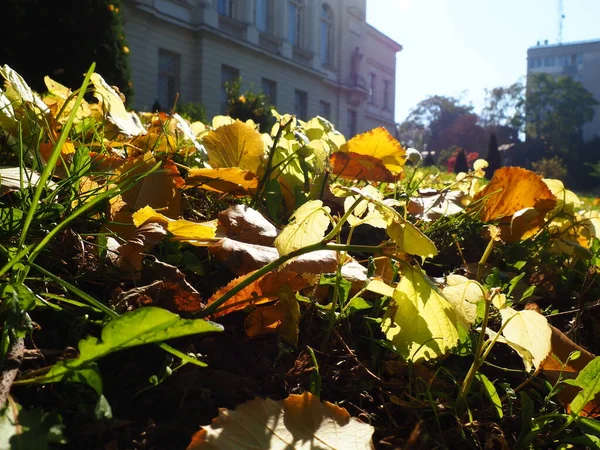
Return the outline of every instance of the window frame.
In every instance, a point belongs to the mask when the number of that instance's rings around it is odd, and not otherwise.
[[[297,118],[301,120],[307,120],[308,116],[308,93],[299,89],[295,89],[294,94],[294,112]]]
[[[287,20],[288,24],[288,42],[293,46],[299,48],[303,48],[304,44],[304,38],[305,14],[306,4],[305,0],[288,0],[288,16]],[[293,5],[295,9],[295,20],[292,19],[291,14],[291,9]],[[294,24],[293,31],[291,26],[292,22]]]
[[[158,55],[157,88],[157,98],[158,102],[162,108],[167,110],[173,107],[180,91],[181,83],[181,54],[162,48],[158,48]],[[164,64],[161,64],[161,60],[166,57],[173,57],[174,67],[174,71],[164,70]],[[165,88],[166,90],[164,99],[161,90],[161,82],[164,77],[165,83]],[[172,80],[172,86],[170,83]]]
[[[221,104],[220,111],[221,109],[221,114],[225,114],[227,110],[227,93],[225,83],[230,82],[240,77],[240,70],[232,66],[225,64],[221,64],[221,83],[220,87],[221,91]],[[233,75],[231,76],[225,76],[228,75]]]
[[[333,16],[333,8],[327,3],[322,3],[319,20],[319,50],[321,63],[326,66],[333,66],[333,25],[334,21]]]

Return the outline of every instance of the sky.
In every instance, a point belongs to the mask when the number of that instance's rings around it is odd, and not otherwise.
[[[481,109],[485,95],[485,90],[500,86],[508,86],[526,75],[526,56],[528,48],[548,40],[550,45],[557,43],[558,34],[559,0],[367,0],[367,22],[403,46],[403,50],[396,55],[396,121],[401,123],[419,102],[432,95],[452,96],[461,98],[465,104],[472,104],[478,113]],[[585,40],[600,39],[600,0],[563,0],[563,43]]]

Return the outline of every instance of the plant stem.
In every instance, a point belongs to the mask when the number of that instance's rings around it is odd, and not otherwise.
[[[481,274],[493,249],[495,240],[493,239],[495,238],[490,238],[490,240],[478,264],[477,268],[476,281],[480,281]]]
[[[485,308],[482,323],[482,328],[478,340],[474,355],[474,360],[464,380],[455,403],[455,408],[460,412],[466,402],[466,398],[470,390],[473,381],[477,372],[485,360],[483,356],[484,346],[487,326],[489,320],[490,306],[494,297],[496,296],[499,291],[498,290],[494,290],[491,296],[485,298],[484,301]]]

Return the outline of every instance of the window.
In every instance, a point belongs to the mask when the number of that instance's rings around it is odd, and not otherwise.
[[[348,128],[349,132],[348,137],[349,139],[357,134],[357,112],[354,110],[350,110],[349,108],[348,113]]]
[[[376,103],[375,99],[376,81],[376,74],[374,73],[370,73],[369,76],[369,93],[370,91],[369,102],[370,104],[374,104]]]
[[[331,106],[330,102],[320,101],[319,110],[319,116],[320,116],[328,120],[330,120],[331,116]]]
[[[231,82],[239,78],[240,74],[238,69],[226,65],[222,65],[221,68],[221,113],[224,114],[226,113],[228,105],[227,104],[227,95],[226,84]]]
[[[264,33],[272,33],[272,28],[271,30],[272,22],[271,18],[273,6],[272,5],[272,0],[255,0],[255,22],[256,28],[260,31]]]
[[[263,93],[267,97],[269,102],[271,106],[276,106],[277,88],[277,84],[275,81],[265,78],[261,78],[261,88]]]
[[[295,89],[295,104],[294,108],[297,118],[303,120],[307,120],[307,100],[308,96],[306,92]]]
[[[333,14],[330,6],[326,4],[323,4],[321,9],[320,18],[320,53],[321,63],[325,65],[332,65],[332,34]]]
[[[387,111],[391,110],[390,109],[390,96],[391,98],[390,81],[388,80],[384,80],[383,83],[383,109]]]
[[[288,5],[288,41],[293,45],[297,47],[301,47],[303,43],[302,40],[304,21],[304,0],[289,0]]]
[[[170,109],[174,106],[180,87],[180,55],[163,49],[159,49],[158,64],[157,101],[162,109]]]
[[[577,57],[577,63],[578,65],[582,65],[583,63],[583,54],[578,54]]]
[[[234,8],[234,0],[218,0],[217,8],[219,13],[220,14],[228,17],[233,18]]]

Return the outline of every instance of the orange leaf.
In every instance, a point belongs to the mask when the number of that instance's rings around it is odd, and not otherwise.
[[[587,364],[595,358],[595,356],[572,341],[564,334],[556,328],[551,326],[552,332],[551,340],[552,350],[548,357],[541,363],[540,367],[546,378],[553,384],[557,382],[560,377],[569,379],[573,379],[577,377],[580,371],[584,369]],[[571,403],[580,390],[579,388],[567,384],[563,384],[563,388],[558,392],[557,397],[569,412]],[[579,415],[599,418],[600,404],[600,395],[597,395],[595,399],[589,402],[583,409]],[[568,356],[575,351],[581,352],[580,357],[574,360],[569,360]]]
[[[482,221],[487,222],[511,216],[515,213],[526,208],[534,207],[541,216],[553,209],[556,203],[556,198],[538,175],[528,170],[517,167],[504,167],[495,171],[494,175],[490,183],[481,191],[474,196],[474,203],[482,198],[484,203],[478,215]]]
[[[357,135],[341,147],[340,151],[333,154],[330,159],[334,174],[349,179],[359,179],[373,181],[383,181],[392,182],[403,173],[406,159],[406,151],[396,139],[383,127],[379,127],[368,132]]]
[[[265,303],[276,299],[283,286],[289,286],[290,292],[296,292],[308,286],[310,282],[293,272],[288,270],[284,270],[280,272],[270,272],[260,278],[244,288],[223,304],[218,312],[214,314],[214,318],[223,316],[232,312],[242,310],[251,304],[254,305]],[[207,304],[209,305],[239,284],[251,274],[247,274],[232,281],[226,286],[220,289],[208,300]]]
[[[252,172],[234,167],[232,168],[220,168],[214,169],[200,168],[192,169],[188,172],[185,189],[196,187],[214,192],[227,193],[238,196],[252,195],[258,187],[258,177]]]
[[[381,160],[375,157],[367,155],[362,155],[355,153],[347,153],[339,151],[332,154],[330,158],[330,162],[333,174],[345,179],[354,180],[364,180],[386,182],[394,182],[396,177],[387,169]]]

